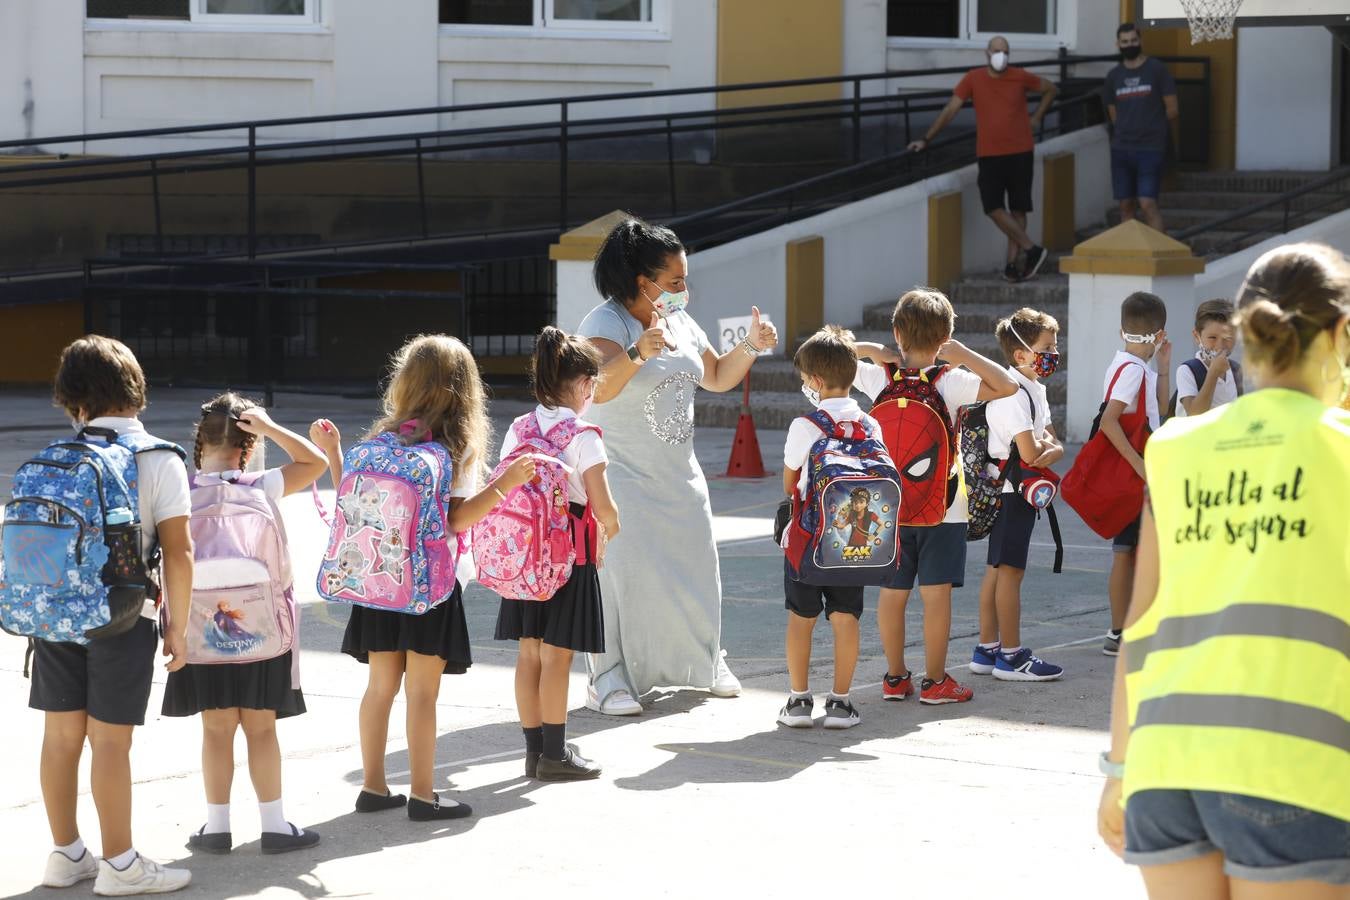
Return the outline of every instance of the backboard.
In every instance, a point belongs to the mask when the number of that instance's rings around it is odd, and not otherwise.
[[[1243,0],[1234,23],[1235,27],[1301,26],[1305,25],[1350,26],[1350,0]],[[1178,27],[1187,25],[1187,18],[1180,0],[1138,0],[1139,20],[1144,27]]]

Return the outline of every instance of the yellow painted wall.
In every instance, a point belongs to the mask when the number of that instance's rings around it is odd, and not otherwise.
[[[718,4],[717,68],[719,84],[768,81],[840,75],[843,68],[843,0],[721,0]],[[838,98],[841,90],[837,84],[802,88],[724,93],[719,95],[720,108]]]
[[[83,301],[59,302],[0,308],[0,334],[5,337],[6,349],[0,356],[0,384],[49,384],[55,376],[60,353],[64,347],[84,334]]]
[[[1210,58],[1210,168],[1214,170],[1231,170],[1235,167],[1237,42],[1239,31],[1232,40],[1212,41],[1192,46],[1187,28],[1144,29],[1142,36],[1145,53],[1157,56],[1202,56]],[[1188,114],[1184,105],[1179,112],[1183,118]],[[1186,70],[1198,70],[1198,66],[1187,66]]]

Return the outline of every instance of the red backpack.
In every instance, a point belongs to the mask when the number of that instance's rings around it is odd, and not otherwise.
[[[1144,500],[1144,481],[1100,430],[1101,419],[1116,383],[1126,367],[1135,363],[1125,363],[1118,368],[1106,390],[1106,397],[1091,427],[1088,440],[1060,484],[1060,495],[1094,532],[1104,538],[1115,538],[1141,513]],[[1146,402],[1147,380],[1145,376],[1141,382],[1135,413],[1122,413],[1119,423],[1129,444],[1142,456],[1150,433]]]
[[[880,424],[883,440],[895,464],[901,483],[899,525],[932,526],[942,523],[960,485],[960,457],[957,447],[956,431],[944,400],[938,390],[938,383],[951,367],[945,364],[922,369],[913,368],[903,369],[887,363],[888,384],[877,397],[869,414]]]

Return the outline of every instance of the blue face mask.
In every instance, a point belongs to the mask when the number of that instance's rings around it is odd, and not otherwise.
[[[685,309],[689,301],[689,293],[687,289],[677,293],[662,290],[656,299],[650,301],[655,311],[663,318],[668,317]]]

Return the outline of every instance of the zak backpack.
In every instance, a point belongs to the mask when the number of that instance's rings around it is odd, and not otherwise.
[[[245,473],[233,479],[193,477],[190,529],[194,546],[194,573],[187,634],[187,661],[191,664],[245,663],[270,660],[292,649],[298,625],[298,611],[293,597],[291,568],[282,516],[259,482],[264,473]]]
[[[1207,365],[1197,358],[1193,357],[1184,361],[1183,365],[1190,370],[1198,389],[1204,382],[1208,373]],[[1244,387],[1241,366],[1237,361],[1229,360],[1230,376],[1234,381],[1234,385],[1238,398],[1244,395]],[[1169,401],[1165,417],[1170,418],[1175,417],[1179,399],[1178,391],[1174,390]]]
[[[519,444],[496,467],[491,476],[494,480],[521,456],[533,455],[539,463],[533,480],[512,489],[472,530],[472,553],[478,569],[477,581],[507,599],[547,601],[569,580],[577,555],[569,508],[567,478],[570,469],[559,458],[577,434],[587,431],[602,434],[597,425],[579,424],[575,418],[564,418],[545,433],[541,429],[535,412],[519,417],[511,427]]]
[[[148,562],[142,558],[137,456],[156,450],[169,450],[186,459],[182,448],[139,431],[120,434],[112,430],[85,426],[74,438],[56,441],[16,469],[12,499],[5,507],[0,539],[0,626],[10,633],[34,639],[81,644],[126,633],[137,623],[147,598],[157,601],[160,589],[153,574],[158,568],[158,547]]]
[[[353,444],[346,452],[328,544],[317,577],[317,592],[327,600],[421,616],[454,594],[458,556],[463,546],[460,537],[449,530],[448,519],[453,474],[450,456],[442,445],[432,440],[404,445],[404,439],[423,432],[416,421],[403,424],[399,433],[384,432],[371,439]]]
[[[808,584],[835,586],[883,586],[899,565],[899,514],[903,496],[900,478],[883,442],[869,435],[862,423],[855,421],[836,422],[827,412],[818,409],[805,418],[820,430],[821,436],[812,446],[806,463],[808,480],[805,498],[794,492],[792,516],[785,550],[793,579]]]
[[[881,425],[882,439],[899,474],[901,489],[900,525],[933,526],[942,523],[960,488],[961,470],[955,430],[945,402],[938,390],[938,383],[951,367],[945,364],[922,369],[902,368],[886,364],[887,385],[877,397],[869,414]]]

